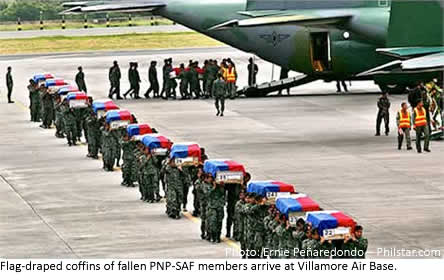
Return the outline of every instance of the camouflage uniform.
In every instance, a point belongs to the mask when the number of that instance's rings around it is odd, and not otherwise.
[[[276,226],[273,230],[272,237],[271,246],[273,250],[278,250],[282,248],[280,248],[281,242],[281,238],[282,234],[284,229],[285,231],[285,225],[281,223],[276,221],[277,225]],[[272,258],[279,258],[279,255],[275,255],[277,256],[272,256]]]
[[[254,225],[256,221],[254,220],[255,218],[253,214],[254,207],[255,205],[250,203],[246,203],[244,209],[245,224],[244,227],[244,236],[245,248],[248,250],[253,250],[254,248],[254,240],[255,236]]]
[[[135,159],[134,151],[135,147],[135,142],[130,140],[121,140],[121,145],[123,152],[123,159],[122,172],[123,184],[127,185],[128,186],[133,186],[134,180],[135,178],[133,173],[134,169],[134,165],[136,164]]]
[[[156,164],[157,164],[157,159],[155,156],[151,155],[147,157],[142,166],[143,178],[143,185],[145,189],[144,194],[145,192],[145,200],[152,202],[154,201],[155,197],[155,193],[157,188],[156,185],[158,185],[158,176]]]
[[[101,135],[100,126],[100,122],[95,115],[91,115],[86,119],[86,123],[88,134],[88,152],[91,157],[96,158],[97,158],[100,145],[100,139]]]
[[[141,195],[141,200],[145,201],[147,196],[145,190],[146,192],[145,184],[145,180],[143,169],[144,164],[145,166],[146,156],[142,151],[138,150],[136,154],[137,162],[136,160],[137,166],[137,179],[139,187],[139,191]]]
[[[63,116],[64,124],[65,131],[68,142],[69,145],[74,144],[75,146],[76,142],[76,133],[77,129],[76,122],[76,117],[74,112],[72,108],[67,108],[65,111]]]
[[[55,132],[56,137],[64,138],[64,122],[63,118],[65,110],[69,109],[61,102],[58,103],[57,102],[55,106],[55,110],[56,120],[55,118],[56,134]]]
[[[303,257],[308,259],[313,258],[320,258],[316,256],[316,252],[314,251],[319,251],[320,247],[320,242],[314,239],[305,239],[302,243],[302,250],[305,251],[305,256]]]
[[[257,252],[257,256],[259,257],[263,251],[263,249],[265,246],[265,236],[266,238],[265,230],[264,219],[267,214],[267,207],[269,206],[263,205],[255,205],[253,209],[254,225],[254,248]]]
[[[238,200],[235,206],[234,221],[233,238],[237,241],[243,240],[242,239],[244,228],[243,229],[244,224],[244,218],[242,214],[242,209],[245,205],[245,201],[243,200]]]
[[[265,248],[269,248],[270,249],[271,240],[271,236],[272,230],[270,229],[270,225],[274,220],[274,216],[269,214],[266,216],[265,216],[263,221],[265,229],[264,246]]]
[[[29,87],[30,95],[30,107],[31,117],[31,121],[35,122],[39,122],[41,117],[41,109],[40,98],[40,94],[39,90],[32,87]]]
[[[205,182],[200,182],[199,178],[197,183],[196,181],[195,185],[198,199],[199,199],[200,212],[201,224],[201,237],[204,238],[209,237],[208,226],[208,212],[207,214],[208,207],[209,193],[213,186]]]
[[[179,217],[180,211],[181,202],[183,201],[183,187],[185,180],[186,182],[185,174],[180,170],[176,167],[173,167],[169,165],[165,169],[166,182],[167,186],[167,215],[175,217]]]
[[[109,131],[104,130],[103,133],[103,148],[102,150],[105,167],[108,171],[113,171],[116,155],[117,151],[116,150],[118,139],[116,136],[116,132],[112,131],[113,130]]]
[[[362,237],[358,238],[357,237],[356,241],[350,239],[347,243],[343,243],[342,248],[342,250],[347,251],[353,251],[355,248],[359,253],[360,251],[363,253],[362,256],[357,256],[354,258],[365,258],[365,254],[367,250],[368,245],[368,241],[366,238]],[[349,257],[352,258],[354,257]]]
[[[41,97],[41,101],[43,113],[43,126],[47,127],[48,128],[52,125],[54,105],[52,95],[47,92],[45,93],[43,93]]]
[[[211,239],[215,241],[219,242],[222,229],[222,224],[224,216],[225,194],[224,189],[219,186],[211,189],[208,194],[208,213],[207,211],[208,219],[208,229]]]

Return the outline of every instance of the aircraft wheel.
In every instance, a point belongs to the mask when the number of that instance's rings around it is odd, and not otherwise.
[[[406,87],[405,85],[393,84],[380,84],[377,86],[379,86],[382,92],[387,92],[390,94],[401,94],[405,93],[406,89]]]

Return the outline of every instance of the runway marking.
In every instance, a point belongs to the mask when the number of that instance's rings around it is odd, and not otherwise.
[[[15,101],[16,106],[17,106],[24,111],[29,111],[29,108],[21,102],[19,101]]]
[[[23,199],[20,194],[17,193],[14,188],[10,185],[11,188],[29,205],[32,210],[47,226],[51,228],[54,233],[61,239],[70,250],[72,253],[78,257],[68,243],[58,234],[56,230],[45,221],[28,202]],[[239,246],[236,242],[225,237],[221,240],[229,246],[238,250],[242,249]],[[183,212],[184,217],[185,217],[192,222],[198,224],[200,223],[201,219],[193,216],[188,212]],[[25,106],[22,102],[18,101],[16,101],[16,105],[20,108],[25,111],[29,111],[29,108]],[[121,167],[116,167],[115,166],[114,171],[122,171]],[[80,141],[79,145],[82,146],[87,146],[87,144]],[[4,177],[0,175],[1,178],[9,185],[9,184]],[[99,159],[103,156],[99,155]]]
[[[0,177],[12,190],[31,210],[43,223],[44,224],[57,236],[73,255],[79,258],[79,255],[76,254],[73,249],[65,239],[58,232],[58,231],[43,218],[29,201],[24,198],[18,191],[4,176],[0,174]]]
[[[198,224],[196,223],[200,223],[201,219],[197,217],[191,216],[193,215],[188,212],[182,212],[184,216],[185,217],[192,222]],[[222,241],[231,247],[236,248],[234,249],[240,250],[240,246],[234,241],[227,238],[223,238]]]

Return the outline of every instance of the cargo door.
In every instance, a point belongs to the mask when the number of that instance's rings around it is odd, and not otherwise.
[[[317,32],[315,33],[310,33],[310,49],[311,61],[313,68],[314,72],[325,72],[331,70],[331,50],[329,34],[328,32]]]

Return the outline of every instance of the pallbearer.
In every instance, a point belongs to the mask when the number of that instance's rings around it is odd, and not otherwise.
[[[156,201],[160,201],[159,184],[159,173],[158,166],[159,162],[163,157],[167,157],[173,143],[166,137],[159,134],[147,134],[143,136],[141,142],[145,145],[144,156],[141,161],[141,170],[140,170],[143,179],[141,189],[143,200],[149,203],[153,203]]]
[[[173,145],[171,151],[170,155],[170,159],[175,160],[177,166],[181,166],[188,177],[189,178],[188,183],[194,183],[198,179],[197,176],[199,164],[201,163],[201,150],[200,146],[196,143],[178,143]],[[189,189],[190,185],[185,184],[183,190],[183,198],[182,203],[183,207],[183,211],[187,211],[187,206]],[[193,214],[196,216],[198,215],[199,211],[198,199],[196,197],[196,192],[195,187],[193,184],[194,206],[194,210]]]

